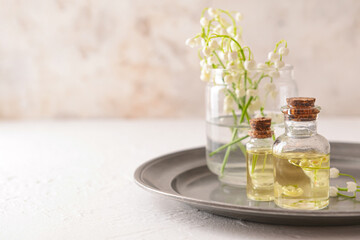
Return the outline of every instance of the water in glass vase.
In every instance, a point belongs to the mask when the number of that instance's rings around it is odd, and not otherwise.
[[[207,141],[206,152],[207,164],[210,171],[219,176],[220,181],[227,184],[233,185],[246,186],[246,163],[245,158],[246,150],[244,144],[248,139],[245,139],[222,150],[211,156],[209,154],[232,141],[232,139],[238,139],[246,136],[249,129],[247,125],[234,126],[234,120],[232,116],[224,116],[206,122]],[[227,155],[227,159],[226,166],[222,164],[226,155]]]
[[[275,169],[274,174],[274,200],[277,205],[284,208],[299,209],[321,209],[326,207],[329,203],[329,158],[330,160],[329,154],[322,154],[310,152],[297,152],[295,153],[282,153],[279,155],[274,155],[273,161]]]
[[[259,149],[255,150],[248,150],[247,153],[247,197],[252,200],[261,201],[272,201],[274,197],[274,191],[273,184],[274,180],[273,175],[273,168],[272,149]]]

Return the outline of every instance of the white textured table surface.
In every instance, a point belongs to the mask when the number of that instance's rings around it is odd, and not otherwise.
[[[133,174],[137,166],[150,159],[173,151],[205,145],[205,128],[202,120],[111,120],[97,121],[17,122],[0,122],[0,239],[41,239],[203,239],[320,239],[360,239],[360,226],[330,227],[296,227],[259,224],[215,216],[192,208],[181,203],[148,193],[134,184]],[[331,140],[354,142],[360,142],[360,118],[336,119],[320,119],[319,132]]]

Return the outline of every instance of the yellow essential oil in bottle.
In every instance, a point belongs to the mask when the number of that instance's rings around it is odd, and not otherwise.
[[[247,197],[252,200],[261,201],[272,201],[274,197],[274,191],[273,184],[274,180],[273,175],[273,168],[272,147],[273,143],[271,127],[271,118],[256,118],[250,120],[250,124],[252,129],[249,133],[250,137],[250,141],[246,144],[247,172]]]
[[[314,106],[315,98],[287,98],[288,105],[281,109],[285,115],[285,133],[277,138],[273,147],[274,175],[274,201],[277,206],[289,209],[298,209],[315,210],[325,208],[329,203],[329,188],[330,146],[328,141],[316,132],[316,118],[321,108]]]

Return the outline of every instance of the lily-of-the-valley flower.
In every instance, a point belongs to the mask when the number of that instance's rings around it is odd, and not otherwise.
[[[196,41],[192,38],[188,38],[185,42],[186,45],[192,48],[194,48],[196,45]]]
[[[274,66],[277,68],[281,68],[285,66],[285,63],[282,61],[278,60],[274,62]]]
[[[212,8],[209,8],[208,10],[208,14],[212,17],[217,17],[218,15],[218,11]]]
[[[203,67],[202,71],[201,72],[200,79],[205,82],[209,82],[210,78],[210,71],[208,71],[206,67]]]
[[[207,19],[204,17],[203,16],[200,20],[200,23],[202,27],[206,27],[209,23],[208,19]]]
[[[279,50],[279,54],[283,56],[287,56],[289,53],[289,49],[285,47],[280,47]]]
[[[280,55],[278,53],[274,52],[269,52],[268,56],[268,60],[273,61],[279,60],[280,59]]]
[[[269,75],[271,77],[275,79],[280,78],[280,74],[279,71],[275,70],[274,70],[270,72]]]
[[[357,184],[355,182],[349,181],[350,182],[346,182],[347,186],[347,192],[355,192],[357,189]]]
[[[256,68],[256,62],[253,60],[247,60],[244,62],[244,66],[246,70],[255,70]]]
[[[237,88],[235,91],[237,97],[239,98],[245,96],[246,93],[244,88],[239,88],[241,89]]]
[[[204,47],[206,48],[203,48],[202,53],[205,54],[203,55],[207,57],[211,55],[211,49],[208,47]]]
[[[233,52],[229,52],[228,57],[229,60],[233,61],[237,59],[238,58],[238,54],[237,51],[231,51]]]
[[[211,41],[209,45],[212,51],[216,50],[220,47],[219,43],[215,40],[211,40]]]
[[[246,92],[246,96],[250,97],[254,97],[257,96],[258,92],[256,89],[248,89]]]
[[[235,79],[234,78],[232,75],[226,75],[224,78],[224,80],[226,84],[230,84],[234,82]]]
[[[340,171],[336,168],[330,168],[330,178],[338,178],[339,176]]]
[[[333,186],[330,186],[329,191],[329,196],[332,197],[337,197],[338,193],[338,188]]]
[[[257,66],[258,69],[263,70],[267,69],[268,67],[269,66],[264,63],[258,63]]]

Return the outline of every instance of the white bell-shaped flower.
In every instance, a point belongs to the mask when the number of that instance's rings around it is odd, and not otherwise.
[[[209,20],[207,18],[203,17],[200,19],[200,23],[202,27],[207,27],[209,23]]]
[[[230,84],[233,83],[235,79],[234,78],[232,75],[227,75],[224,77],[224,81],[226,84]]]
[[[209,56],[210,56],[212,51],[211,50],[209,47],[204,47],[206,48],[203,48],[202,52],[204,56],[208,57]]]
[[[256,66],[256,62],[253,60],[247,60],[244,62],[244,66],[246,70],[255,70],[257,65]]]
[[[234,26],[229,26],[229,28],[228,26],[226,30],[229,35],[233,35],[234,33]]]
[[[239,88],[241,89],[237,88],[235,91],[236,96],[239,98],[245,96],[246,93],[244,88]]]
[[[246,92],[246,96],[249,97],[254,97],[258,95],[258,90],[256,89],[248,89]]]
[[[234,61],[238,59],[238,55],[237,51],[231,51],[233,52],[229,52],[228,57],[229,60]]]
[[[330,178],[338,178],[339,176],[340,171],[336,168],[330,168]]]
[[[210,8],[208,10],[208,14],[212,17],[217,17],[218,15],[218,11],[216,9]]]
[[[211,40],[209,45],[212,50],[217,50],[220,46],[217,41],[218,40],[213,39]]]
[[[333,186],[330,186],[329,191],[329,196],[332,197],[337,197],[338,193],[338,188]]]
[[[210,71],[209,71],[205,68],[203,68],[201,72],[200,78],[202,81],[207,82],[210,80]]]
[[[239,22],[243,19],[243,15],[239,12],[237,12],[235,16],[235,20]]]
[[[258,69],[264,70],[268,68],[268,65],[264,63],[258,63],[257,66]]]
[[[274,79],[280,78],[280,74],[279,71],[275,70],[273,72],[272,70],[269,74],[269,76],[273,78]]]
[[[289,49],[285,47],[280,47],[279,50],[279,54],[285,56],[287,56],[289,53]]]
[[[346,182],[347,186],[347,192],[355,192],[357,189],[357,184],[355,182],[349,181],[351,182]]]
[[[270,61],[275,61],[280,59],[280,55],[278,53],[270,52],[269,51],[268,58]]]
[[[193,48],[196,46],[196,43],[194,39],[192,38],[188,38],[187,40],[186,38],[185,44],[190,47]]]
[[[277,60],[274,62],[274,66],[277,68],[281,68],[285,66],[285,63],[283,61]]]

